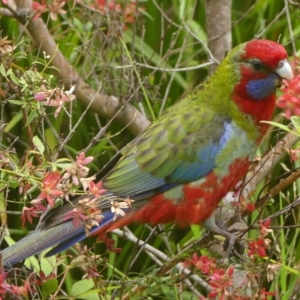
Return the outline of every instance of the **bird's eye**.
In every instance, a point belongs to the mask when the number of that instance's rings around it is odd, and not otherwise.
[[[283,67],[286,62],[286,60],[283,60],[279,62],[278,67],[279,68]]]
[[[254,70],[259,71],[263,69],[263,64],[261,62],[257,60],[254,60],[250,62],[250,63]]]

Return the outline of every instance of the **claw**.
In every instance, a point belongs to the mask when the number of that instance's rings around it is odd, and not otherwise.
[[[238,257],[240,258],[242,254],[243,254],[245,249],[244,245],[240,241],[238,237],[233,233],[229,232],[225,223],[226,222],[218,222],[216,223],[214,216],[211,216],[210,218],[205,221],[203,225],[210,233],[218,235],[225,237],[225,241],[223,245],[223,248],[226,253],[227,258],[229,258],[233,256],[233,255]]]

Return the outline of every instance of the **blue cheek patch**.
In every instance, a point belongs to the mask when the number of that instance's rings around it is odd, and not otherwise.
[[[254,99],[259,101],[273,93],[275,88],[275,84],[277,77],[274,73],[266,78],[254,80],[249,81],[249,82],[246,86],[248,94],[252,96]]]

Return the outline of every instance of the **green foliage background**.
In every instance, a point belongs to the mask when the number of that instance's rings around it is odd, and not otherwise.
[[[208,54],[204,47],[207,43],[204,1],[190,0],[172,0],[156,1],[149,0],[138,3],[140,11],[133,23],[128,23],[123,27],[124,15],[111,13],[106,15],[69,1],[64,8],[68,13],[59,15],[55,22],[46,14],[42,16],[63,54],[87,83],[96,90],[118,97],[122,103],[131,102],[151,120],[159,116],[161,112],[188,93],[208,75],[208,67],[196,68],[208,60]],[[73,259],[79,255],[78,249],[71,249],[60,256],[69,255],[64,263],[59,259],[58,278],[63,279],[64,298],[71,294],[74,298],[88,290],[81,299],[119,299],[136,286],[142,287],[127,299],[197,299],[191,292],[183,288],[178,273],[172,272],[159,276],[158,268],[147,253],[141,252],[135,244],[115,236],[116,246],[122,248],[122,253],[108,253],[102,244],[95,244],[93,237],[84,243],[100,254],[97,269],[100,276],[92,280],[80,281],[86,270],[79,259],[79,264]],[[232,0],[232,46],[256,38],[262,38],[280,41],[292,56],[300,46],[300,6],[296,1],[250,0]],[[50,162],[58,158],[75,158],[108,122],[83,106],[78,100],[67,105],[55,119],[53,108],[46,108],[47,121],[33,104],[26,104],[28,114],[34,111],[30,125],[45,146],[45,160]],[[1,35],[14,41],[13,67],[20,75],[35,67],[52,87],[64,85],[53,76],[49,61],[31,41],[23,27],[13,18],[4,15],[0,17]],[[262,275],[261,285],[278,293],[278,299],[291,299],[292,295],[299,295],[298,270],[299,250],[298,228],[274,232],[274,239],[281,251],[281,268],[276,278],[269,282]],[[33,148],[29,140],[21,107],[10,102],[5,97],[1,97],[1,116],[0,151],[9,151],[22,162]],[[200,250],[195,246],[186,253],[180,253],[186,242],[193,238],[197,230],[179,229],[171,225],[158,227],[155,235],[150,227],[133,224],[130,228],[136,236],[173,258],[183,259]],[[135,136],[119,122],[111,122],[98,142],[85,153],[96,157],[91,166],[91,174],[97,173],[113,155]],[[266,217],[295,199],[299,192],[299,183],[295,182],[284,194],[277,196],[272,205],[265,208],[263,216]],[[4,198],[8,204],[7,211],[21,211],[25,200],[18,192],[18,186],[11,183],[9,192],[1,191],[2,209]],[[8,228],[14,240],[18,240],[35,227],[36,223],[22,228],[19,215],[8,214]],[[11,99],[32,103],[32,94],[25,92],[40,86],[29,85],[22,95],[18,93],[8,93]],[[274,225],[299,224],[298,211],[293,211],[286,219],[276,218]],[[57,282],[49,279],[49,293],[45,283],[40,294],[46,297],[57,289]],[[57,151],[61,142],[78,122],[76,129],[62,151]],[[280,136],[276,133],[264,143],[263,149],[268,149]],[[277,166],[271,175],[272,179],[283,173],[281,166]],[[2,91],[10,90],[7,82],[0,77]],[[289,167],[297,167],[298,163],[292,166],[288,157],[284,163]],[[175,68],[192,68],[187,71],[170,71]],[[118,1],[125,7],[128,1]],[[20,142],[13,143],[17,136]]]

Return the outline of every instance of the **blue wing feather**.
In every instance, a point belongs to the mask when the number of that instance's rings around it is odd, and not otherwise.
[[[103,179],[104,186],[112,192],[120,196],[126,196],[141,199],[141,194],[149,196],[155,194],[160,190],[166,190],[177,185],[195,181],[209,174],[216,166],[215,159],[218,154],[225,146],[230,139],[235,129],[231,122],[228,118],[217,116],[216,120],[214,136],[207,138],[208,144],[199,145],[192,145],[189,142],[186,148],[183,144],[175,153],[175,157],[167,157],[164,162],[154,172],[144,172],[143,167],[136,158],[137,152],[140,155],[139,149],[148,149],[142,144],[140,148],[138,142],[147,143],[147,139],[144,137],[137,140],[136,144],[130,145],[131,153],[125,153],[125,159],[121,160],[107,177]],[[207,133],[203,133],[200,129],[197,133],[200,137],[206,137]],[[197,136],[193,138],[195,144],[197,144]],[[157,176],[157,174],[168,174],[164,176]],[[176,153],[180,157],[176,159]],[[152,154],[150,160],[154,160]],[[168,149],[172,147],[168,144]],[[160,146],[158,151],[162,151]],[[161,134],[158,130],[157,135]],[[154,139],[152,135],[150,139]],[[184,154],[187,154],[185,158]]]

